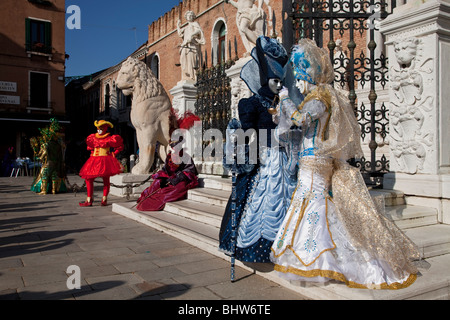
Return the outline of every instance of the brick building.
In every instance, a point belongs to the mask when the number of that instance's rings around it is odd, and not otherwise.
[[[65,108],[65,90],[64,86],[65,66],[65,0],[40,1],[34,0],[23,1],[7,0],[1,0],[0,9],[2,16],[0,23],[0,132],[2,138],[0,145],[0,154],[1,158],[8,147],[14,147],[16,157],[33,156],[29,142],[30,137],[39,134],[38,129],[47,125],[50,118],[57,117],[64,124]]]
[[[173,8],[151,24],[148,29],[148,41],[130,56],[137,57],[145,62],[157,76],[168,93],[181,79],[181,75],[179,45],[182,41],[177,32],[177,23],[180,19],[183,27],[186,22],[185,17],[186,11],[193,11],[197,16],[196,21],[200,24],[206,39],[206,44],[202,47],[203,55],[208,61],[210,67],[213,58],[215,64],[222,59],[234,59],[236,55],[241,58],[246,51],[240,37],[236,23],[236,10],[231,4],[226,4],[224,0],[185,0]],[[112,92],[105,93],[107,82],[113,84],[117,76],[117,72],[120,68],[120,63],[110,68],[97,77],[103,82],[100,106],[100,110],[115,108],[115,101],[121,101],[115,97],[120,93]],[[282,7],[282,1],[265,1],[269,3],[271,11],[275,12],[276,18],[276,30],[278,37],[282,35],[281,17]],[[266,3],[263,7],[269,17],[269,8]],[[271,25],[267,32],[271,35],[273,31]],[[105,97],[109,97],[110,101],[105,101]],[[226,54],[221,57],[220,52]],[[109,85],[111,91],[113,86]],[[231,50],[228,48],[231,43]]]
[[[207,67],[226,61],[245,57],[247,52],[237,26],[237,9],[232,5],[224,0],[184,0],[174,7],[148,26],[148,40],[137,49],[131,56],[145,62],[161,82],[176,106],[172,90],[182,81],[182,72],[180,64],[180,46],[183,40],[177,32],[177,25],[180,20],[182,29],[188,24],[184,15],[189,11],[193,11],[196,16],[195,21],[200,25],[206,41],[202,48],[202,58]],[[115,84],[122,62],[99,73],[83,85],[84,90],[96,88],[98,112],[92,113],[95,117],[109,120],[115,124],[115,133],[120,134],[124,137],[126,146],[122,156],[128,157],[132,154],[136,154],[138,148],[134,129],[129,119],[129,113],[131,106],[131,97],[125,97]],[[286,1],[270,0],[264,0],[262,7],[266,15],[266,36],[276,36],[289,49],[292,44],[292,35],[286,34],[292,31],[292,22],[283,11],[286,7]],[[356,54],[360,55],[360,51],[366,53],[366,32],[361,32],[353,39],[357,44]],[[347,46],[350,40],[348,33],[339,34],[335,29],[333,39],[340,39],[344,56],[347,52]],[[325,32],[322,39],[322,46],[328,47],[329,35]],[[73,126],[79,128],[86,124],[80,123]],[[75,139],[83,139],[82,135]],[[128,58],[124,57],[123,62]]]
[[[170,91],[181,79],[181,72],[179,46],[182,41],[177,32],[177,24],[180,19],[182,29],[187,22],[185,18],[186,12],[193,11],[206,39],[206,44],[202,46],[203,60],[207,62],[207,66],[215,65],[221,61],[243,57],[246,51],[236,24],[237,9],[223,0],[185,0],[167,12],[157,20],[151,23],[148,28],[148,41],[135,51],[131,56],[145,62],[161,82],[171,99],[173,99]],[[124,136],[126,147],[122,155],[127,157],[137,151],[134,129],[129,120],[129,113],[131,105],[131,97],[125,97],[115,84],[122,63],[128,57],[124,57],[122,62],[99,73],[83,86],[86,89],[91,88],[95,85],[99,84],[99,108],[98,117],[112,121],[116,125],[115,132]],[[263,7],[267,17],[267,35],[273,35],[271,12],[275,12],[276,28],[277,37],[282,38],[282,1],[274,0],[266,0]]]
[[[204,58],[207,57],[209,67],[213,61],[215,64],[222,59],[226,60],[235,58],[236,50],[238,57],[242,57],[246,51],[237,28],[236,19],[237,9],[223,0],[184,0],[180,5],[173,8],[149,26],[148,49],[148,56],[151,57],[150,65],[154,68],[159,64],[159,71],[160,80],[167,91],[174,87],[181,78],[181,68],[178,66],[180,62],[179,46],[182,41],[177,32],[177,23],[180,19],[183,27],[186,22],[185,15],[187,11],[193,11],[196,15],[196,21],[201,27],[207,43],[202,48]],[[282,34],[282,1],[276,0],[265,1],[263,8],[269,18],[271,11],[275,12],[276,20],[276,32],[280,38]],[[267,35],[272,35],[273,30],[271,26],[272,21],[268,18],[267,31]],[[237,48],[235,48],[235,38],[236,40]],[[231,50],[227,47],[231,44]],[[232,56],[229,58],[230,50]]]

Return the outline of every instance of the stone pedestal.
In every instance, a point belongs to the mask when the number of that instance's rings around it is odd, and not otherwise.
[[[189,111],[195,114],[195,107],[197,92],[194,81],[184,80],[179,82],[178,82],[176,86],[169,90],[170,94],[173,96],[172,105],[174,109],[178,114],[179,118],[183,116],[185,112]],[[186,141],[184,145],[185,149],[188,154],[193,155],[194,145],[194,131],[195,130],[191,129]]]
[[[127,197],[127,188],[122,188],[122,186],[127,186],[125,185],[129,184],[136,187],[131,187],[129,191],[130,197],[134,198],[138,198],[145,189],[151,185],[152,179],[144,183],[143,182],[147,180],[151,175],[148,174],[144,175],[136,175],[129,173],[121,174],[110,177],[110,182],[118,187],[111,185],[110,194],[120,197]]]
[[[385,176],[384,187],[403,191],[407,197],[408,203],[432,206],[438,209],[440,222],[450,223],[450,110],[449,106],[450,96],[450,19],[450,0],[429,0],[424,3],[413,1],[395,9],[393,14],[381,22],[380,28],[386,40],[389,69],[390,161],[390,173]]]
[[[197,90],[193,81],[184,80],[177,83],[178,84],[169,91],[173,97],[172,104],[174,109],[178,111],[181,116],[187,111],[195,112],[195,104],[196,100]]]

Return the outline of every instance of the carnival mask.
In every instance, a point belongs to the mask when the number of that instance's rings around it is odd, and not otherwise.
[[[270,80],[269,78],[268,85],[269,89],[275,94],[278,95],[283,86],[283,85],[282,81],[278,78],[271,78]]]
[[[106,133],[107,131],[107,127],[108,126],[104,125],[97,128],[97,133],[100,135],[102,135]]]
[[[328,53],[326,49],[317,47],[316,43],[310,39],[301,39],[298,45],[293,46],[290,59],[295,79],[302,80],[309,85],[328,84],[332,82],[334,78],[334,70]],[[307,86],[306,90],[308,90]]]
[[[304,80],[300,79],[296,79],[296,86],[299,90],[302,95],[306,95],[310,90],[312,85],[308,82]]]

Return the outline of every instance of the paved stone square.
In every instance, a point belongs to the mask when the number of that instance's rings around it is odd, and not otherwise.
[[[77,203],[85,199],[85,192],[42,196],[30,191],[32,177],[0,178],[0,300],[62,299],[71,300],[122,300],[137,299],[160,300],[305,300],[302,296],[262,277],[238,267],[237,272],[238,281],[230,283],[230,266],[228,262],[168,235],[112,212],[111,206],[100,207],[101,185],[96,186],[94,207],[80,208]],[[72,274],[67,272],[68,266],[77,265],[81,273],[81,288],[69,290],[66,283]],[[69,175],[69,182],[81,186],[83,181],[78,177]],[[109,202],[125,202],[126,198],[110,197]]]

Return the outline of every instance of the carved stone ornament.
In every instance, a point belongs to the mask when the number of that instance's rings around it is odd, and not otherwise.
[[[234,118],[239,119],[238,108],[238,104],[240,100],[244,98],[248,98],[251,96],[251,92],[246,85],[244,81],[237,77],[231,79],[231,102],[232,118]]]
[[[431,151],[434,140],[434,136],[432,131],[423,124],[429,117],[430,119],[434,100],[433,96],[427,94],[424,90],[424,78],[433,72],[434,58],[425,58],[421,55],[423,43],[419,38],[413,37],[393,42],[396,62],[390,69],[390,83],[393,96],[391,100],[390,116],[391,130],[391,140],[390,147],[395,160],[399,167],[400,171],[411,174],[415,174],[421,172],[424,168],[424,162]]]

